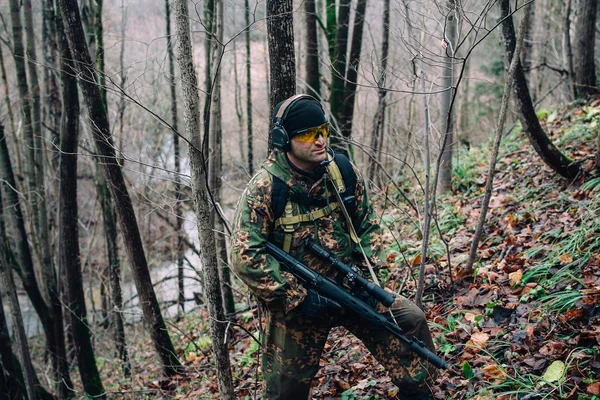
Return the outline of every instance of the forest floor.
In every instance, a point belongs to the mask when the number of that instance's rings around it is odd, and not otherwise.
[[[537,114],[554,143],[574,160],[581,160],[585,173],[573,182],[562,179],[545,166],[518,127],[504,139],[496,171],[493,194],[474,272],[466,274],[464,268],[481,206],[491,145],[475,148],[458,158],[453,195],[440,198],[437,219],[443,238],[434,229],[425,270],[426,294],[424,301],[437,350],[452,367],[440,374],[433,389],[437,399],[600,399],[600,178],[593,172],[600,114],[600,100],[592,104],[567,106],[550,112],[541,111]],[[106,389],[113,398],[172,398],[209,399],[218,398],[206,308],[201,306],[178,321],[168,322],[169,330],[188,373],[184,376],[162,378],[148,335],[140,333],[130,345],[134,375],[127,379],[122,377],[117,360],[111,357],[98,357]],[[356,337],[337,327],[330,334],[312,390],[314,399],[392,399],[399,389]],[[419,265],[421,238],[415,213],[404,203],[396,187],[374,197],[383,225],[387,227],[388,262],[391,266],[387,285],[410,298],[414,296]],[[261,348],[248,334],[258,337],[260,319],[256,308],[237,314],[228,331],[232,368],[237,398],[259,399],[263,388],[260,365]],[[98,354],[112,354],[114,350],[107,334],[107,340],[96,340]],[[409,197],[421,189],[406,183],[403,190]],[[239,310],[254,304],[247,299],[240,299]],[[422,204],[418,195],[414,195],[417,204]]]

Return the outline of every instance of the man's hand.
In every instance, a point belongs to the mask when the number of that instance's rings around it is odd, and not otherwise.
[[[313,318],[318,316],[329,310],[340,311],[342,307],[336,302],[325,297],[320,295],[317,291],[313,289],[309,289],[305,298],[303,302],[299,304],[298,309],[304,314],[309,317]]]

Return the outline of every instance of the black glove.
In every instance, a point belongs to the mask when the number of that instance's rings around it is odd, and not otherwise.
[[[363,289],[357,296],[357,297],[368,305],[373,309],[376,310],[379,302],[372,296],[367,292]]]
[[[329,310],[333,310],[338,311],[342,308],[338,303],[321,295],[313,289],[309,289],[305,298],[303,302],[299,304],[298,309],[304,314],[309,317],[315,317],[321,315],[325,312]]]

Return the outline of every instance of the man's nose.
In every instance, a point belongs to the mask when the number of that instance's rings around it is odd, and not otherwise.
[[[325,144],[325,137],[324,139],[323,135],[319,135],[315,141],[314,143],[320,146],[324,146]]]

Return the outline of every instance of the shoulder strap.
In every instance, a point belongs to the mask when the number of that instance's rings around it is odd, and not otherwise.
[[[272,199],[272,209],[274,213],[274,220],[279,219],[283,215],[289,196],[289,188],[285,182],[276,176],[272,174],[273,178]]]
[[[357,176],[351,163],[347,157],[340,153],[335,153],[333,161],[330,165],[331,167],[329,172],[335,182],[334,174],[339,174],[344,184],[343,190],[339,190],[340,187],[336,184],[343,200],[345,206],[348,211],[349,215],[354,216],[357,204],[355,196],[357,181]]]

